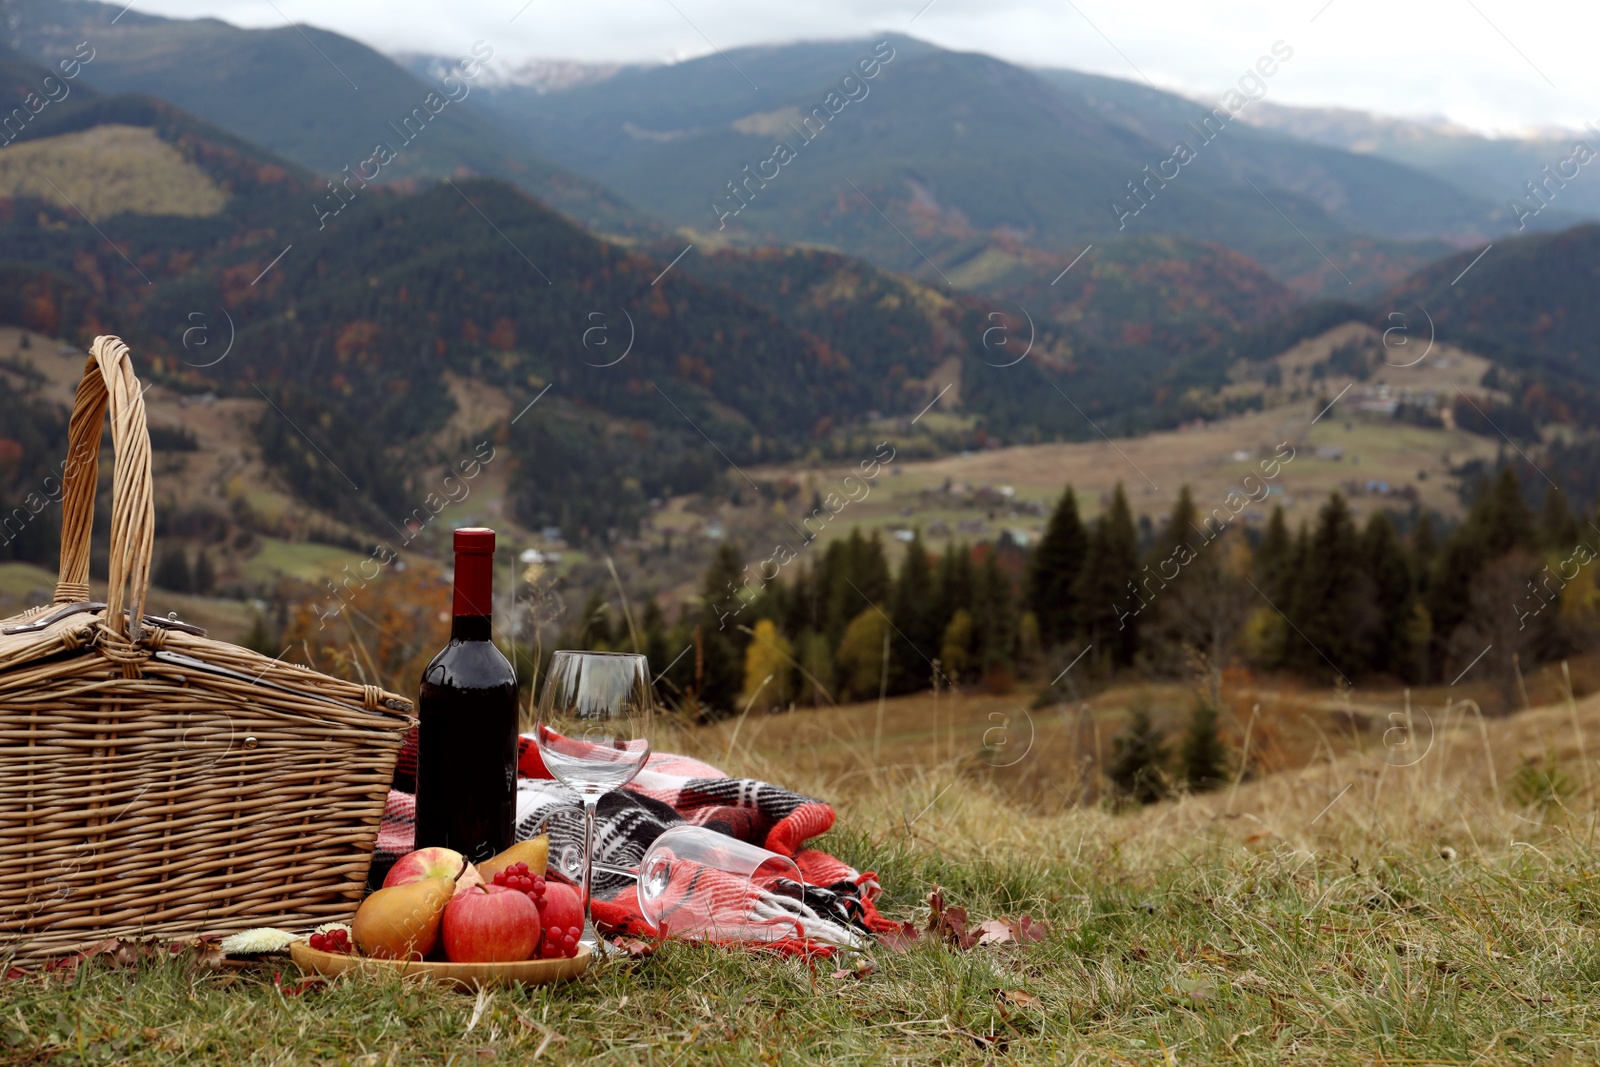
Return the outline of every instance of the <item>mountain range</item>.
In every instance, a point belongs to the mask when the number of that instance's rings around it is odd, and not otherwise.
[[[1351,317],[1385,328],[1396,309],[1421,309],[1441,336],[1491,355],[1523,384],[1564,396],[1568,421],[1600,410],[1594,348],[1600,317],[1585,297],[1600,231],[1553,203],[1520,235],[1504,203],[1428,169],[1259,127],[1143,85],[1065,71],[1038,71],[905,38],[776,46],[664,66],[505,77],[486,53],[394,61],[352,40],[308,27],[245,31],[213,20],[164,20],[84,0],[0,0],[9,37],[0,59],[0,93],[22,103],[71,55],[86,56],[68,94],[12,121],[0,162],[0,318],[78,340],[110,326],[133,338],[151,374],[176,388],[263,396],[275,410],[256,430],[264,456],[299,495],[357,529],[408,506],[408,470],[441,460],[464,380],[506,397],[518,516],[601,534],[635,529],[652,499],[691,490],[738,491],[743,464],[860,452],[876,419],[906,419],[935,405],[960,417],[916,429],[925,450],[1136,432],[1193,417],[1186,396],[1223,385],[1237,360],[1260,360]],[[194,315],[221,311],[234,327],[236,354],[213,365],[187,347]]]
[[[647,225],[639,213],[598,183],[557,166],[502,131],[469,103],[475,80],[458,77],[461,59],[493,61],[492,45],[477,54],[451,58],[461,88],[447,93],[438,80],[424,81],[362,43],[315,27],[286,25],[280,29],[243,29],[212,19],[182,20],[143,15],[122,5],[79,0],[4,0],[0,8],[13,50],[53,66],[57,56],[70,56],[79,42],[89,42],[96,55],[84,76],[102,91],[140,93],[156,97],[312,171],[332,176],[369,158],[375,143],[403,136],[404,122],[421,109],[427,126],[386,169],[385,180],[425,180],[467,173],[501,177],[585,224],[625,233]],[[432,92],[450,101],[435,114],[425,102]]]
[[[1546,168],[1553,170],[1572,155],[1578,141],[1595,148],[1595,130],[1547,131],[1520,137],[1490,137],[1442,120],[1401,119],[1336,108],[1284,107],[1265,102],[1246,121],[1299,139],[1388,159],[1434,176],[1503,205],[1514,199],[1529,207],[1537,203],[1527,184],[1543,180]],[[1564,181],[1546,190],[1564,213],[1600,217],[1600,181]]]

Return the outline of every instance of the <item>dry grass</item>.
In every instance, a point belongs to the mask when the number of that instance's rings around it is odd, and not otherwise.
[[[19,143],[0,154],[0,195],[34,197],[70,210],[76,208],[95,221],[122,213],[199,217],[219,214],[226,202],[226,194],[205,174],[147,128],[107,124],[79,132]]]

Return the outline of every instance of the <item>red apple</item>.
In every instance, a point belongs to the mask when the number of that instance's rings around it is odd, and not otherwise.
[[[459,851],[442,847],[430,847],[408,853],[397,860],[385,878],[383,888],[406,884],[434,877],[447,877],[456,879],[456,895],[484,881],[477,870]]]
[[[541,944],[542,931],[539,912],[535,904],[524,892],[497,885],[479,885],[454,896],[443,912],[442,939],[447,958],[452,961],[474,963],[523,961],[534,958]]]
[[[545,934],[539,952],[541,958],[571,957],[577,955],[577,945],[583,934],[584,920],[581,899],[578,889],[565,883],[551,879],[546,881],[544,909],[540,912]]]

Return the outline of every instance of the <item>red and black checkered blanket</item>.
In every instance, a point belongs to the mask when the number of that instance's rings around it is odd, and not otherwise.
[[[805,845],[831,828],[836,816],[830,804],[758,780],[732,778],[708,764],[683,756],[653,753],[644,769],[625,789],[604,795],[598,809],[592,913],[598,927],[612,936],[652,937],[656,934],[639,911],[635,878],[622,872],[636,870],[656,836],[674,826],[693,823],[794,859],[805,883],[800,898],[763,893],[763,906],[785,913],[795,923],[796,937],[773,943],[786,951],[827,953],[834,946],[860,945],[873,934],[895,928],[874,907],[880,889],[874,873],[857,871],[825,852]],[[583,839],[583,810],[577,794],[550,778],[531,733],[520,738],[516,836],[519,841],[549,832],[552,869],[576,877]],[[402,751],[379,835],[370,882],[378,885],[397,858],[414,848],[416,737],[414,729]]]

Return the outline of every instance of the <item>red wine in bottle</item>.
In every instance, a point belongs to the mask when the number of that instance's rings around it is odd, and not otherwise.
[[[491,592],[495,532],[489,529],[469,528],[454,530],[455,569],[452,631],[449,644],[434,657],[423,673],[418,706],[419,725],[415,847],[441,846],[457,850],[473,861],[486,860],[513,844],[518,746],[517,680],[512,666],[491,641]]]

